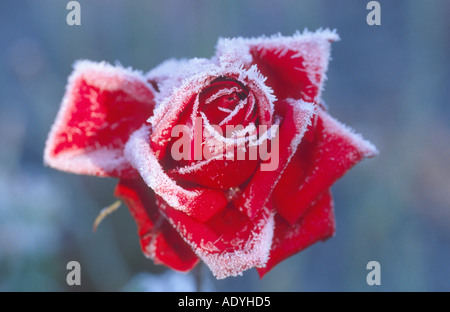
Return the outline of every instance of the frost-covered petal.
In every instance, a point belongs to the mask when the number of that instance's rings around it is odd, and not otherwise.
[[[203,119],[200,123],[204,123],[202,134],[201,147],[204,160],[196,161],[178,161],[176,167],[168,171],[169,176],[177,180],[185,181],[195,183],[199,185],[215,189],[225,190],[243,183],[250,178],[260,162],[257,154],[258,132],[253,123],[244,128],[244,127],[237,128],[233,127],[230,135],[223,136],[221,132],[217,132],[209,123],[203,113]],[[190,148],[195,149],[192,145]]]
[[[116,187],[115,196],[123,200],[128,207],[137,225],[141,246],[145,256],[151,258],[157,264],[163,264],[173,269],[180,271],[188,271],[194,267],[198,262],[198,258],[193,252],[189,245],[186,244],[179,234],[168,222],[158,210],[155,197],[153,192],[142,180],[138,179],[127,180],[121,179]]]
[[[217,55],[222,64],[227,64],[235,62],[244,62],[248,66],[256,64],[259,70],[267,79],[266,83],[274,92],[278,99],[284,99],[288,98],[301,99],[310,102],[319,100],[323,82],[324,81],[330,55],[330,42],[340,39],[335,32],[328,30],[320,30],[315,32],[304,31],[302,34],[298,32],[292,36],[285,37],[280,35],[275,35],[270,37],[246,38],[219,39],[217,46]]]
[[[377,148],[347,127],[336,120],[323,110],[319,110],[317,122],[312,141],[303,140],[274,191],[274,198],[278,212],[290,223],[294,225],[314,200],[352,167],[366,157],[371,157],[377,154]]]
[[[272,247],[269,260],[264,268],[258,268],[258,272],[261,278],[276,265],[285,259],[297,253],[311,245],[321,240],[325,240],[334,234],[335,230],[335,222],[333,202],[330,191],[327,190],[317,198],[308,208],[306,212],[297,222],[292,225],[288,222],[278,213],[275,217],[275,227]]]
[[[243,86],[236,81],[230,80],[219,79],[212,82],[208,87],[203,90],[199,96],[199,108],[208,120],[210,124],[225,126],[226,124],[237,125],[247,125],[245,115],[248,105],[247,104],[250,95],[253,97]],[[224,126],[222,130],[226,130]]]
[[[267,262],[272,242],[274,227],[274,217],[271,207],[265,207],[251,220],[244,214],[240,212],[231,205],[221,211],[205,223],[200,222],[173,208],[166,204],[161,204],[160,209],[185,240],[194,250],[197,255],[210,269],[217,279],[221,279],[230,276],[234,276],[241,275],[243,271],[255,267],[264,267]]]
[[[253,95],[257,101],[257,113],[260,124],[267,125],[271,125],[275,98],[272,93],[272,90],[264,84],[265,79],[259,72],[255,66],[248,69],[244,69],[241,64],[234,64],[226,67],[222,67],[210,62],[200,61],[195,59],[184,63],[178,69],[179,75],[167,80],[162,86],[161,93],[167,94],[157,106],[154,114],[149,120],[153,127],[151,138],[151,146],[159,160],[165,157],[169,143],[172,139],[172,129],[178,124],[183,124],[187,118],[194,118],[198,116],[199,112],[199,102],[198,95],[218,79],[233,79],[245,86]]]
[[[145,74],[146,79],[154,84],[158,92],[155,96],[155,100],[158,104],[167,95],[164,91],[169,91],[172,86],[171,80],[173,79],[177,80],[176,76],[180,68],[184,66],[187,62],[187,60],[168,59],[157,66]],[[169,87],[165,87],[166,83],[170,85]]]
[[[257,160],[226,160],[224,156],[219,159],[214,159],[214,158],[196,163],[192,165],[173,169],[169,171],[170,176],[177,180],[187,181],[196,183],[202,186],[218,189],[225,190],[244,183],[252,174],[260,162]]]
[[[48,137],[44,154],[44,162],[54,168],[74,173],[96,175],[100,176],[131,177],[135,172],[124,157],[123,148],[131,133],[140,127],[152,114],[154,106],[154,92],[151,86],[139,72],[117,66],[113,66],[104,62],[98,63],[87,61],[80,61],[75,64],[73,72],[69,79],[59,113]]]
[[[276,115],[282,119],[277,137],[279,141],[278,145],[278,149],[272,147],[272,156],[278,158],[278,162],[275,168],[271,170],[263,170],[262,165],[269,163],[274,159],[263,161],[260,166],[250,180],[242,194],[234,202],[235,206],[251,218],[257,214],[261,208],[265,206],[287,165],[294,154],[304,134],[314,115],[315,107],[312,103],[308,103],[301,100],[297,101],[290,99],[277,102],[276,110]]]
[[[227,205],[227,200],[223,192],[201,187],[185,188],[168,176],[159,162],[155,153],[150,146],[150,131],[149,126],[145,125],[131,136],[125,147],[125,156],[131,164],[139,173],[145,182],[155,193],[161,197],[173,207],[201,221],[205,221],[222,209]]]

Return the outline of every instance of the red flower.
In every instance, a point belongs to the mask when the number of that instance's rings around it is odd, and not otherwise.
[[[345,172],[362,159],[377,154],[374,146],[334,119],[325,111],[320,95],[328,63],[330,42],[339,39],[335,33],[327,30],[313,33],[306,32],[289,37],[278,36],[249,39],[237,38],[219,40],[216,55],[211,59],[195,59],[187,61],[167,61],[147,74],[104,63],[78,62],[70,79],[61,108],[46,144],[44,162],[55,168],[75,173],[120,178],[115,194],[126,203],[136,221],[143,251],[145,255],[176,270],[189,271],[201,258],[218,278],[237,275],[254,266],[262,276],[281,261],[320,240],[324,240],[334,234],[335,228],[332,198],[329,189]]]

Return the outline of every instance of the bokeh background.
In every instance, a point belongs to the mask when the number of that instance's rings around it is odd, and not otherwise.
[[[66,174],[43,166],[42,155],[47,134],[56,115],[73,62],[78,59],[104,60],[147,71],[168,58],[211,57],[218,37],[270,35],[279,32],[287,36],[305,28],[312,30],[322,27],[336,28],[342,40],[333,44],[328,76],[323,96],[333,116],[350,125],[380,148],[380,155],[357,165],[333,187],[337,220],[337,235],[324,243],[320,243],[284,261],[260,281],[255,270],[246,271],[242,277],[216,281],[205,267],[201,268],[202,282],[201,290],[236,291],[450,291],[450,109],[449,100],[450,61],[450,0],[381,0],[381,26],[367,26],[366,0],[229,1],[191,0],[168,1],[80,0],[82,26],[67,26],[66,0],[0,0],[0,291],[74,291],[195,290],[195,276],[174,273],[145,259],[140,250],[134,222],[124,206],[103,221],[96,233],[92,233],[92,224],[100,209],[113,202],[114,180]],[[72,260],[80,261],[82,286],[66,285],[66,264]],[[382,286],[368,286],[366,265],[371,259],[381,263]]]

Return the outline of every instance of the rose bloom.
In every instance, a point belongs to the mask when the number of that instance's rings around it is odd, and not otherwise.
[[[329,238],[335,231],[335,221],[330,186],[362,158],[374,156],[377,152],[374,146],[329,115],[321,96],[330,53],[330,42],[340,39],[334,31],[298,32],[289,38],[277,35],[271,37],[220,39],[212,59],[168,60],[146,74],[141,72],[101,62],[80,61],[75,64],[61,107],[46,144],[44,162],[51,167],[73,173],[119,178],[114,195],[126,203],[137,225],[143,253],[157,264],[162,264],[179,271],[190,271],[201,259],[217,278],[240,275],[245,270],[256,267],[261,277],[283,260],[316,242]]]

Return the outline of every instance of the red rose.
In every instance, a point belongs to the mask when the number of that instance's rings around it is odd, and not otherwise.
[[[361,159],[377,154],[374,146],[331,117],[323,107],[320,93],[328,63],[330,42],[338,39],[336,33],[326,30],[313,33],[306,32],[289,37],[276,36],[251,39],[220,39],[213,59],[195,59],[187,61],[168,61],[146,74],[102,63],[78,62],[70,79],[61,108],[46,145],[45,162],[55,168],[76,173],[120,178],[115,194],[126,203],[137,223],[142,248],[145,255],[176,270],[187,271],[195,266],[199,258],[207,264],[217,278],[237,275],[254,266],[262,276],[281,261],[320,240],[324,240],[334,234],[335,228],[332,198],[329,190],[332,184]]]

